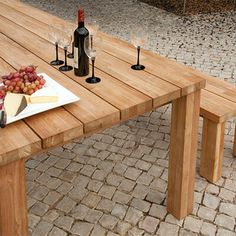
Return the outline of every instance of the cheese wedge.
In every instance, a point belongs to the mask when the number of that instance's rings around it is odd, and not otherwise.
[[[15,116],[17,115],[27,107],[27,102],[25,96],[23,94],[7,93],[6,98],[5,96],[4,104],[5,110],[7,114],[7,116]]]
[[[28,98],[28,102],[32,104],[41,103],[53,103],[58,101],[58,97],[55,91],[49,87],[46,87],[37,91]]]

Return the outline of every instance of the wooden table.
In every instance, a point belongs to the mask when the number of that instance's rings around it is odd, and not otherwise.
[[[172,102],[171,136],[169,160],[168,193],[167,210],[179,220],[192,212],[193,203],[195,168],[195,158],[199,113],[200,91],[205,85],[205,80],[196,74],[193,70],[148,51],[142,51],[141,61],[146,67],[145,71],[134,71],[129,68],[136,60],[136,49],[129,44],[101,32],[104,42],[104,46],[102,54],[96,63],[96,74],[102,78],[102,82],[96,85],[86,84],[84,78],[74,76],[73,71],[65,73],[60,72],[48,63],[54,58],[55,49],[53,44],[48,41],[49,25],[67,25],[71,23],[26,5],[18,1],[10,0],[0,0],[0,75],[6,74],[24,65],[33,64],[38,66],[38,72],[44,72],[81,98],[78,102],[39,114],[9,125],[5,128],[0,130],[0,236],[22,236],[28,233],[24,164],[25,159],[38,153],[46,151],[50,148],[93,133],[134,117],[166,104]],[[63,57],[63,50],[58,53]]]

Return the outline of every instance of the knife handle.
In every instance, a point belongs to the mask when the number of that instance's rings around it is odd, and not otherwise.
[[[3,128],[6,126],[6,114],[5,110],[2,110],[0,114],[0,127]]]

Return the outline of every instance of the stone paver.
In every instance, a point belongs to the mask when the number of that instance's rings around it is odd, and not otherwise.
[[[191,216],[188,216],[185,218],[184,227],[185,228],[189,230],[194,232],[199,233],[203,222],[201,221],[203,220],[196,219]]]
[[[150,207],[149,215],[156,217],[160,219],[162,219],[166,216],[167,212],[166,207],[162,206],[163,205],[152,204],[151,209]]]
[[[220,205],[219,212],[223,213],[236,218],[236,206],[235,204],[225,203],[221,203]]]
[[[111,214],[119,218],[119,219],[123,219],[125,217],[127,209],[128,209],[128,206],[119,204],[116,204],[112,210]]]
[[[213,222],[215,218],[217,212],[214,210],[213,209],[202,206],[201,205],[198,211],[197,215],[202,218]]]
[[[49,236],[67,236],[68,234],[64,231],[57,227],[53,227],[52,231],[49,233]]]
[[[59,227],[60,228],[64,229],[64,230],[68,231],[70,230],[72,225],[74,221],[75,220],[71,217],[67,216],[63,216],[59,217],[55,222],[55,225]]]
[[[45,221],[41,221],[35,228],[34,232],[33,232],[32,236],[44,236],[48,235],[52,228],[53,228],[53,224],[49,223]]]
[[[99,221],[101,225],[105,228],[109,229],[113,229],[117,223],[118,222],[118,218],[117,218],[113,216],[104,214],[100,220],[101,221]]]
[[[220,226],[222,226],[230,230],[233,230],[235,226],[235,218],[222,214],[221,214],[217,215],[217,216],[215,220],[215,223]]]
[[[117,231],[119,235],[124,236],[126,235],[129,230],[130,229],[132,228],[131,224],[128,223],[123,221],[119,221],[117,225]]]
[[[217,227],[216,226],[212,224],[207,222],[203,222],[202,228],[201,229],[201,233],[204,235],[215,236],[216,234]]]
[[[139,222],[139,228],[143,229],[148,232],[150,233],[154,233],[156,230],[159,223],[159,220],[153,217],[147,216],[144,220]]]
[[[217,183],[211,184],[199,176],[199,158],[198,158],[195,188],[195,201],[193,213],[185,219],[178,221],[166,211],[166,195],[168,175],[168,161],[170,134],[171,112],[171,105],[167,105],[110,128],[86,138],[81,139],[50,150],[46,153],[37,156],[26,162],[27,191],[29,215],[29,230],[33,236],[59,235],[108,235],[149,236],[153,234],[162,235],[215,235],[219,236],[236,235],[235,221],[236,167],[236,161],[232,154],[232,150],[235,125],[233,120],[226,121],[223,167],[223,175]],[[83,0],[79,2],[85,9],[86,17],[92,17],[100,22],[101,30],[123,39],[129,41],[130,30],[138,24],[144,28],[149,28],[148,33],[149,39],[144,47],[171,59],[195,68],[220,79],[235,84],[236,80],[235,63],[236,59],[236,35],[235,12],[226,12],[182,17],[171,14],[135,0],[102,0],[90,1]],[[78,6],[75,0],[66,5],[66,1],[22,0],[37,7],[70,20],[74,21],[75,10]],[[153,232],[149,227],[149,219],[159,223]],[[198,157],[201,155],[201,128],[199,129]],[[142,17],[136,17],[142,10]],[[200,119],[200,127],[202,126],[202,119]]]
[[[177,225],[169,224],[171,223],[162,222],[161,221],[160,226],[157,232],[160,236],[164,236],[166,235],[170,236],[174,236],[178,234],[179,227]]]
[[[143,217],[143,213],[139,210],[136,209],[132,207],[130,207],[127,212],[125,219],[125,221],[126,221],[134,225],[136,225],[141,218]]]
[[[76,203],[75,201],[74,201],[70,198],[65,196],[57,205],[56,208],[66,213],[68,213],[75,207]]]
[[[92,230],[94,225],[90,223],[84,222],[76,222],[73,226],[71,230],[71,234],[72,232],[74,235],[89,236],[89,235]]]

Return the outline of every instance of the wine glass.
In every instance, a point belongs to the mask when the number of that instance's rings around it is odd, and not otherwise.
[[[77,26],[76,25],[71,23],[66,30],[66,32],[70,35],[71,35],[72,46],[71,53],[68,54],[67,57],[73,59],[74,57],[74,32]]]
[[[64,62],[63,60],[59,60],[58,55],[58,49],[59,37],[60,33],[58,29],[54,28],[53,26],[49,26],[48,37],[49,41],[55,44],[56,54],[55,53],[56,57],[55,60],[51,61],[50,64],[54,66],[62,65]]]
[[[102,80],[94,75],[95,60],[97,56],[97,55],[101,49],[102,45],[102,40],[100,37],[92,35],[89,35],[89,36],[85,38],[84,43],[84,49],[87,56],[91,59],[92,63],[92,76],[87,78],[86,81],[88,83],[94,84],[99,82]]]
[[[65,60],[65,64],[63,66],[59,67],[59,70],[62,71],[69,71],[73,69],[73,67],[69,65],[67,65],[67,52],[72,40],[72,39],[71,35],[66,34],[68,33],[62,32],[61,31],[61,36],[59,40],[59,44],[64,50]]]
[[[96,36],[99,30],[99,25],[98,21],[90,18],[88,18],[88,20],[86,22],[86,27],[88,30],[90,35]]]
[[[145,66],[140,64],[140,52],[142,45],[143,47],[147,39],[147,33],[143,28],[139,27],[134,27],[130,34],[131,43],[137,48],[137,64],[131,66],[132,69],[135,70],[144,70],[145,68]]]

